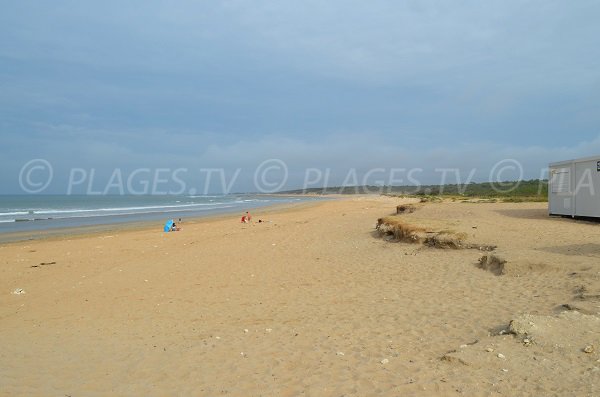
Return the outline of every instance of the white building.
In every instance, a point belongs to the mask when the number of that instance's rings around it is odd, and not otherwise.
[[[553,163],[549,165],[549,211],[550,215],[565,215],[575,217],[600,217],[600,156]]]

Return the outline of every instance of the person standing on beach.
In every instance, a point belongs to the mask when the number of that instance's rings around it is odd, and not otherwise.
[[[249,212],[247,210],[246,212],[246,220],[248,223],[251,222],[252,217],[251,216]]]

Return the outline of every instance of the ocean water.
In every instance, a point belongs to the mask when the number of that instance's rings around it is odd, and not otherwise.
[[[98,196],[72,195],[0,195],[0,233],[35,231],[69,227],[104,225],[143,221],[175,219],[197,217],[221,213],[239,213],[240,217],[245,211],[269,205],[315,200],[316,198],[276,196],[240,195],[188,196],[151,195],[146,196],[132,195]]]

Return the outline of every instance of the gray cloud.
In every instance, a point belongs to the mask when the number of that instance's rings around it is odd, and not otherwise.
[[[501,158],[516,158],[524,163],[528,177],[536,177],[548,161],[597,153],[600,130],[600,50],[596,42],[600,34],[600,5],[594,1],[470,2],[458,4],[439,2],[309,2],[228,1],[211,3],[181,2],[174,4],[105,2],[99,5],[59,1],[50,3],[20,2],[5,5],[0,20],[0,154],[7,165],[0,176],[1,193],[18,193],[18,168],[30,158],[47,158],[63,173],[71,167],[95,167],[109,175],[113,167],[218,167],[251,169],[266,158],[282,158],[295,170],[308,166],[337,168],[343,181],[344,169],[382,167],[488,169]],[[481,171],[476,177],[484,181],[487,172]],[[436,179],[435,172],[422,178]]]

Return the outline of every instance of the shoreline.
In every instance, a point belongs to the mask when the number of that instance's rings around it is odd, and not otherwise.
[[[142,223],[147,221],[158,222],[169,219],[188,218],[195,218],[255,209],[275,204],[283,204],[291,202],[310,201],[319,199],[308,197],[286,197],[243,195],[208,196],[137,196],[133,195],[95,196],[50,195],[8,196],[0,196],[0,236],[9,233],[13,235],[3,240],[15,240],[37,235],[42,235],[41,231],[66,229],[81,227],[91,228],[107,225]]]
[[[0,233],[0,246],[15,243],[44,240],[61,240],[67,238],[91,237],[108,232],[118,233],[129,231],[144,231],[159,230],[163,233],[162,229],[163,221],[147,220],[142,221],[137,221],[92,225],[88,225],[68,227],[56,228],[22,232],[8,232]],[[194,216],[187,218],[181,217],[183,220],[183,225],[191,225],[205,222],[229,219],[233,215],[239,212],[239,209],[228,211],[224,211],[217,213],[198,216]],[[321,202],[321,200],[315,201],[308,201],[297,203],[280,203],[251,208],[251,212],[256,212],[269,214],[277,211],[304,205],[309,205]],[[164,219],[170,219],[167,215]]]

